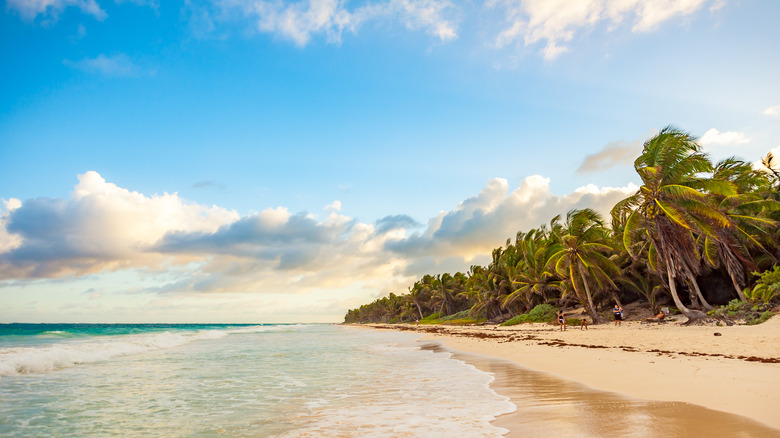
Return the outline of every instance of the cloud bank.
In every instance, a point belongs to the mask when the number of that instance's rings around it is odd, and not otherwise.
[[[490,0],[483,5],[445,0],[382,0],[375,2],[351,2],[344,0],[209,0],[202,2],[186,2],[183,15],[188,16],[193,33],[199,37],[217,36],[222,30],[234,28],[237,22],[247,22],[257,31],[290,42],[299,47],[306,47],[314,38],[322,38],[329,43],[340,44],[345,34],[356,34],[361,27],[369,23],[383,24],[397,23],[412,31],[425,33],[442,43],[458,39],[463,21],[469,19],[478,23],[477,35],[489,46],[499,48],[516,45],[522,47],[544,45],[539,51],[546,60],[551,60],[570,50],[568,43],[595,28],[604,27],[609,31],[624,28],[623,24],[630,21],[631,31],[636,33],[651,32],[665,22],[692,15],[709,3],[711,13],[721,8],[722,1],[702,0]],[[66,8],[73,7],[102,21],[107,15],[96,0],[8,0],[8,7],[27,21],[40,16],[55,18]],[[157,2],[136,0],[131,3],[158,8]],[[498,11],[500,23],[489,17]]]
[[[690,15],[706,4],[708,0],[584,0],[580,1],[558,0],[491,0],[488,5],[501,10],[506,18],[505,26],[495,39],[495,45],[499,47],[522,42],[523,46],[529,46],[542,42],[546,45],[540,51],[544,59],[553,60],[570,49],[564,44],[574,39],[578,33],[585,32],[601,24],[605,24],[609,30],[615,29],[626,20],[633,20],[632,32],[640,33],[654,30],[662,23],[676,17]]]
[[[457,21],[450,17],[456,6],[446,0],[391,0],[383,2],[369,3],[350,8],[347,1],[331,0],[304,0],[292,2],[284,2],[276,0],[227,0],[219,2],[219,17],[233,17],[240,16],[253,21],[258,31],[271,34],[290,41],[300,47],[306,46],[315,35],[322,35],[330,43],[341,43],[344,33],[355,33],[360,26],[369,21],[398,21],[411,30],[420,31],[433,36],[443,42],[457,38]]]
[[[271,292],[291,295],[311,293],[324,289],[365,290],[375,295],[390,288],[404,288],[432,267],[446,267],[465,271],[473,260],[483,256],[517,233],[548,222],[554,216],[575,208],[592,207],[605,213],[618,201],[637,189],[634,185],[618,188],[587,186],[561,197],[550,193],[548,177],[529,176],[511,191],[505,178],[490,179],[480,193],[463,201],[449,211],[443,211],[422,225],[406,214],[392,215],[369,225],[339,213],[340,202],[323,208],[324,218],[305,212],[293,213],[284,207],[269,208],[247,216],[216,206],[203,206],[180,198],[177,194],[146,195],[116,186],[92,171],[80,176],[69,199],[42,198],[4,201],[0,216],[0,283],[28,279],[77,278],[98,273],[134,270],[160,276],[159,285],[147,292],[158,294],[198,294]]]

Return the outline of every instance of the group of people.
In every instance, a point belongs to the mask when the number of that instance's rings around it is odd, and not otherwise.
[[[624,319],[624,312],[622,306],[616,303],[612,310],[615,325],[619,327]],[[567,323],[563,310],[559,310],[556,315],[557,320],[561,331],[565,331]],[[657,315],[644,319],[648,322],[660,322],[665,318],[666,314],[662,308]],[[584,317],[581,322],[580,330],[587,329],[588,323]]]
[[[560,331],[565,331],[567,323],[563,310],[559,310],[556,315],[557,321],[560,327]],[[588,330],[588,323],[587,319],[583,318],[581,319],[580,328],[582,330]]]

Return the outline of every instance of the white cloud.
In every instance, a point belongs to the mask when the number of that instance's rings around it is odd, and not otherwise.
[[[52,16],[55,20],[63,10],[68,7],[76,7],[84,13],[91,15],[101,21],[107,17],[105,11],[101,9],[95,0],[8,0],[7,5],[8,9],[18,12],[21,17],[26,20],[34,20],[38,15],[45,16]]]
[[[446,17],[456,7],[447,0],[390,0],[385,2],[371,3],[349,9],[343,0],[302,0],[294,2],[284,2],[276,0],[226,0],[219,3],[223,15],[232,17],[236,13],[256,21],[256,26],[259,31],[273,34],[288,40],[301,47],[306,46],[315,35],[325,35],[327,42],[340,43],[345,32],[356,32],[361,25],[371,20],[398,20],[411,30],[421,30],[443,41],[451,40],[457,37],[457,26],[454,20]]]
[[[248,296],[254,293],[281,297],[294,295],[334,301],[348,293],[363,297],[364,302],[389,291],[399,293],[426,272],[466,270],[472,262],[488,256],[491,250],[521,232],[548,222],[554,216],[575,208],[592,207],[606,215],[615,202],[636,191],[636,186],[612,188],[589,185],[562,196],[550,193],[550,179],[537,175],[528,177],[511,191],[505,178],[490,179],[480,193],[429,219],[427,228],[403,214],[381,218],[375,226],[338,213],[336,202],[324,221],[304,213],[292,213],[285,207],[268,208],[246,216],[215,206],[204,206],[181,199],[177,194],[145,195],[108,182],[96,172],[86,172],[79,179],[69,199],[7,200],[0,216],[0,284],[47,279],[84,283],[84,278],[136,276],[138,280],[94,287],[104,299],[119,292],[165,297],[175,295],[194,302],[212,303],[214,293]],[[262,311],[271,314],[284,308],[265,303]],[[346,309],[331,309],[337,319]]]
[[[607,216],[616,202],[635,192],[639,188],[632,184],[621,188],[586,186],[562,197],[552,194],[549,187],[550,179],[537,175],[527,177],[516,189],[510,191],[506,179],[499,178],[491,179],[481,193],[462,202],[453,211],[443,212],[429,220],[427,230],[387,243],[391,250],[411,256],[440,258],[458,256],[468,260],[489,252],[508,238],[514,237],[518,231],[526,231],[548,222],[556,215],[563,214],[572,209],[590,207]]]
[[[776,106],[774,106],[766,108],[763,112],[763,114],[768,116],[775,117],[780,117],[780,105]]]
[[[717,146],[736,145],[749,143],[751,139],[741,132],[728,131],[726,132],[721,132],[714,128],[712,128],[706,132],[699,140],[699,143],[703,146],[711,147],[712,146]]]
[[[107,76],[134,77],[144,74],[144,70],[124,54],[109,56],[101,54],[94,58],[88,58],[78,61],[63,60],[63,63],[68,66],[74,68],[90,73],[101,74]]]
[[[341,201],[337,200],[334,201],[334,202],[328,205],[323,209],[326,211],[337,211],[335,212],[341,211],[342,207],[342,205]]]
[[[107,182],[97,172],[91,171],[81,175],[69,200],[39,198],[23,201],[21,205],[3,215],[3,231],[15,239],[16,245],[4,246],[0,256],[0,279],[15,278],[57,277],[67,274],[79,275],[106,270],[122,269],[134,266],[157,267],[168,259],[148,250],[169,232],[215,232],[222,226],[238,219],[238,213],[217,207],[206,207],[186,202],[174,194],[148,196],[122,188]]]
[[[504,28],[495,39],[496,46],[501,47],[520,41],[527,47],[543,41],[546,43],[541,51],[545,59],[552,60],[569,49],[562,44],[572,40],[577,33],[585,31],[601,23],[606,23],[609,30],[615,30],[625,19],[633,17],[632,32],[646,32],[654,30],[662,23],[676,17],[689,15],[700,9],[708,0],[581,0],[577,1],[563,0],[491,0],[487,5],[503,10],[507,22]]]

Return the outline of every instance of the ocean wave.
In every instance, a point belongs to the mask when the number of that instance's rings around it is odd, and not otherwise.
[[[235,328],[226,330],[226,333],[231,334],[247,334],[267,332],[287,332],[296,331],[310,326],[307,324],[282,324],[276,325],[260,325]]]
[[[0,349],[0,376],[35,373],[52,371],[77,365],[107,360],[115,357],[173,348],[195,341],[209,339],[216,339],[227,336],[228,332],[224,330],[202,330],[191,332],[166,332],[147,334],[116,336],[105,339],[75,342],[65,342],[43,346],[31,347],[15,347]]]

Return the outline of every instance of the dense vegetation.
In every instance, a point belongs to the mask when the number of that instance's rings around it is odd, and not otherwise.
[[[458,313],[461,320],[501,322],[528,312],[539,304],[582,305],[595,323],[604,321],[601,309],[642,299],[655,312],[660,305],[669,304],[695,323],[723,313],[713,307],[729,303],[732,308],[767,309],[780,291],[780,276],[777,265],[780,255],[780,176],[771,153],[761,161],[765,169],[756,170],[748,163],[733,157],[713,164],[691,135],[670,126],[645,142],[641,155],[635,160],[635,168],[642,181],[639,191],[613,206],[610,224],[592,209],[573,210],[537,228],[517,233],[514,243],[508,238],[506,245],[493,250],[489,266],[472,265],[467,273],[425,275],[404,294],[388,296],[349,311],[345,317],[346,323],[395,322],[441,319]]]

